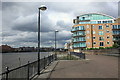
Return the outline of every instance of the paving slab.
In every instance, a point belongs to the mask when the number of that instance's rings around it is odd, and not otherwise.
[[[46,69],[42,71],[40,75],[36,76],[35,76],[33,80],[40,80],[38,79],[46,80],[50,77],[52,72],[57,65],[58,63],[58,61],[55,61],[51,63]]]
[[[59,61],[58,65],[55,68],[52,72],[50,77],[51,79],[56,78],[118,78],[118,57],[109,56],[97,55],[87,55],[87,59],[85,60],[63,60]]]

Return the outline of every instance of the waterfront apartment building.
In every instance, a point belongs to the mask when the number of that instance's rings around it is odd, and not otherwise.
[[[73,20],[74,25],[73,25],[72,29],[71,33],[72,31],[72,46],[74,50],[74,51],[78,51],[83,48],[93,48],[106,47],[110,47],[114,45],[112,44],[119,44],[120,40],[120,18],[115,19],[114,17],[104,14],[96,13],[88,13],[90,14],[85,14],[78,16],[77,17],[77,18]]]

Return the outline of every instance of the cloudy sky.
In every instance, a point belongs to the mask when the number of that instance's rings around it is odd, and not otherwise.
[[[71,28],[73,25],[73,19],[75,19],[77,15],[78,16],[85,13],[102,13],[107,14],[116,18],[118,17],[118,2],[96,2],[92,0],[92,1],[89,0],[89,2],[11,2],[13,1],[5,2],[3,0],[2,5],[2,9],[0,9],[0,12],[2,12],[2,28],[0,33],[0,37],[2,40],[2,44],[7,44],[13,47],[28,46],[32,46],[36,47],[37,45],[37,31],[38,7],[41,5],[46,5],[48,9],[45,11],[41,11],[41,46],[47,47],[50,46],[54,46],[54,32],[55,30],[59,30],[59,32],[57,34],[58,47],[63,47],[65,43],[70,41],[71,37]]]

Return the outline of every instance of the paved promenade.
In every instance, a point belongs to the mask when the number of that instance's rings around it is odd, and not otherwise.
[[[53,63],[53,65],[51,65],[52,67],[46,70],[51,71],[47,73],[46,78],[118,78],[118,57],[109,56],[95,55],[87,55],[86,60],[70,60],[72,61],[65,60],[61,60],[57,62]],[[45,78],[45,74],[44,73],[44,77],[42,75],[37,78],[44,78]],[[51,70],[52,69],[54,70]]]

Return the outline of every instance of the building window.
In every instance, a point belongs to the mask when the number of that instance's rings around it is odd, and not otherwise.
[[[84,27],[85,26],[78,26],[78,30],[85,30]]]
[[[82,20],[85,20],[85,17],[82,17]]]
[[[110,42],[107,42],[107,44],[110,44]]]
[[[88,45],[90,45],[90,42],[88,42]]]
[[[108,35],[107,38],[110,38]]]
[[[113,25],[113,29],[120,29],[120,25]]]
[[[99,35],[103,35],[103,31],[99,31]]]
[[[93,31],[93,34],[95,34],[95,31]]]
[[[102,41],[105,39],[103,37],[99,37],[99,40]]]
[[[89,28],[89,25],[85,26],[88,28]]]
[[[100,46],[104,46],[104,43],[102,42],[100,42]]]
[[[103,23],[107,23],[107,21],[103,21]]]
[[[87,34],[89,34],[89,31],[86,31]]]
[[[103,26],[99,26],[99,29],[103,29]]]
[[[98,21],[98,24],[102,23],[100,22],[102,21]]]
[[[106,27],[109,27],[109,25],[106,25]]]
[[[92,25],[93,28],[96,26]]]
[[[108,33],[109,33],[109,30],[105,31]]]
[[[88,35],[87,39],[91,38],[89,37]]]
[[[120,33],[119,29],[118,31],[116,30],[117,31],[113,31],[114,36],[115,35],[119,35]]]
[[[109,22],[108,20],[108,23],[112,23],[111,19]]]
[[[96,44],[96,42],[93,42],[93,44]]]
[[[93,37],[94,40],[96,37]]]

